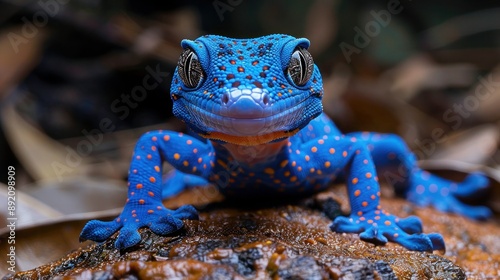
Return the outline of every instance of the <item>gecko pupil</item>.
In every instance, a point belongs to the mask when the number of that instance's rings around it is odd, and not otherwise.
[[[303,86],[308,82],[312,75],[314,64],[311,54],[305,48],[301,47],[297,47],[295,51],[293,52],[288,68],[287,67],[288,74],[295,85],[299,86]]]
[[[204,76],[205,76],[201,65],[196,54],[190,49],[186,48],[182,53],[179,59],[178,64],[178,73],[182,81],[186,87],[191,88],[196,88],[200,83]]]

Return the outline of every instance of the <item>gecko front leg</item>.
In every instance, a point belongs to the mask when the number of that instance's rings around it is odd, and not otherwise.
[[[182,172],[207,178],[211,170],[213,162],[213,149],[211,145],[202,142],[193,137],[180,133],[168,131],[155,131],[144,134],[136,144],[129,172],[128,198],[122,213],[115,220],[105,222],[96,220],[92,220],[85,225],[80,236],[80,240],[104,241],[117,231],[121,230],[116,242],[116,248],[126,248],[137,244],[140,240],[138,229],[142,227],[148,227],[154,232],[161,235],[165,235],[176,231],[183,226],[182,219],[197,219],[198,215],[193,206],[185,205],[175,210],[166,209],[162,203],[162,164],[164,160],[171,164],[174,168]]]
[[[305,142],[300,149],[308,152],[307,156],[314,152],[314,160],[300,159],[304,164],[305,170],[322,170],[322,174],[327,175],[334,174],[340,170],[345,170],[351,210],[349,217],[337,217],[331,225],[331,229],[338,232],[360,233],[360,239],[370,242],[384,244],[390,240],[399,244],[411,250],[422,251],[442,250],[445,246],[442,236],[436,233],[423,234],[421,221],[413,216],[402,219],[383,210],[380,204],[380,188],[374,164],[369,151],[366,146],[352,138],[341,136],[337,136],[326,139]]]

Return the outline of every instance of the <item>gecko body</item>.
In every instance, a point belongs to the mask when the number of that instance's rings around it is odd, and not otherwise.
[[[307,39],[278,34],[250,39],[235,39],[212,35],[207,35],[194,40],[182,40],[183,50],[173,77],[170,95],[173,101],[173,113],[202,138],[171,131],[153,131],[145,134],[138,140],[130,166],[128,198],[122,214],[111,222],[91,221],[82,229],[81,238],[102,241],[121,230],[115,245],[120,248],[130,247],[140,242],[139,227],[148,227],[156,233],[164,235],[174,232],[182,227],[182,219],[196,219],[198,212],[189,204],[172,211],[162,206],[162,197],[168,197],[190,186],[213,184],[226,196],[243,196],[258,200],[258,196],[304,195],[323,190],[339,176],[345,177],[352,212],[348,217],[337,217],[330,226],[333,231],[358,233],[361,239],[375,243],[396,242],[411,250],[428,251],[444,249],[444,239],[437,233],[423,234],[420,220],[413,216],[402,219],[384,210],[380,204],[380,190],[377,173],[396,167],[404,180],[398,184],[406,198],[418,205],[432,205],[443,211],[458,213],[476,219],[487,218],[491,213],[486,207],[465,205],[458,198],[474,194],[487,186],[487,179],[479,173],[470,174],[463,182],[454,183],[419,169],[413,154],[397,135],[365,132],[342,134],[322,111],[323,86],[320,73],[308,51],[309,43]],[[166,181],[162,181],[162,161],[166,161],[176,169]]]

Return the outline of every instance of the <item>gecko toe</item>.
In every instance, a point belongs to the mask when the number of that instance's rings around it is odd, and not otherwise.
[[[176,218],[181,219],[198,220],[199,218],[198,213],[194,206],[190,205],[184,205],[173,211],[173,214]]]
[[[84,227],[80,235],[80,241],[91,240],[99,242],[105,241],[107,239],[117,231],[121,227],[120,223],[116,222],[115,220],[111,221],[107,221],[91,220]]]
[[[418,233],[422,233],[423,229],[421,220],[418,217],[414,216],[410,216],[406,218],[399,219],[396,223],[401,229],[407,233],[412,234]]]

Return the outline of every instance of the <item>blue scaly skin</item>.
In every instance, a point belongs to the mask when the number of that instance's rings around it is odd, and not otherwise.
[[[397,135],[362,132],[343,135],[322,111],[321,101],[323,94],[321,74],[307,51],[310,41],[285,35],[273,35],[251,39],[236,39],[207,35],[193,41],[182,40],[183,51],[172,81],[171,96],[174,103],[173,112],[202,138],[170,131],[152,131],[142,136],[136,146],[130,167],[128,198],[122,214],[112,221],[105,222],[94,220],[87,223],[80,236],[84,240],[104,241],[120,229],[116,246],[124,249],[140,242],[139,228],[148,227],[157,234],[164,235],[177,231],[183,226],[182,219],[197,219],[197,211],[191,206],[187,205],[175,210],[166,209],[162,204],[162,197],[170,196],[192,185],[214,184],[227,197],[236,196],[255,197],[273,195],[303,195],[323,190],[340,174],[346,178],[352,213],[347,217],[337,217],[329,227],[336,232],[358,233],[361,239],[375,243],[396,242],[411,250],[424,251],[441,250],[445,247],[442,235],[435,233],[423,234],[420,220],[416,217],[401,219],[383,210],[380,204],[380,189],[376,172],[389,172],[390,167],[398,167],[405,180],[397,184],[404,186],[404,196],[419,205],[432,205],[443,211],[457,213],[476,219],[487,218],[491,213],[486,207],[474,207],[463,204],[458,198],[471,195],[488,186],[485,177],[480,174],[472,174],[462,183],[450,182],[419,169],[414,156]],[[162,161],[166,161],[176,169],[166,182],[162,182]]]

